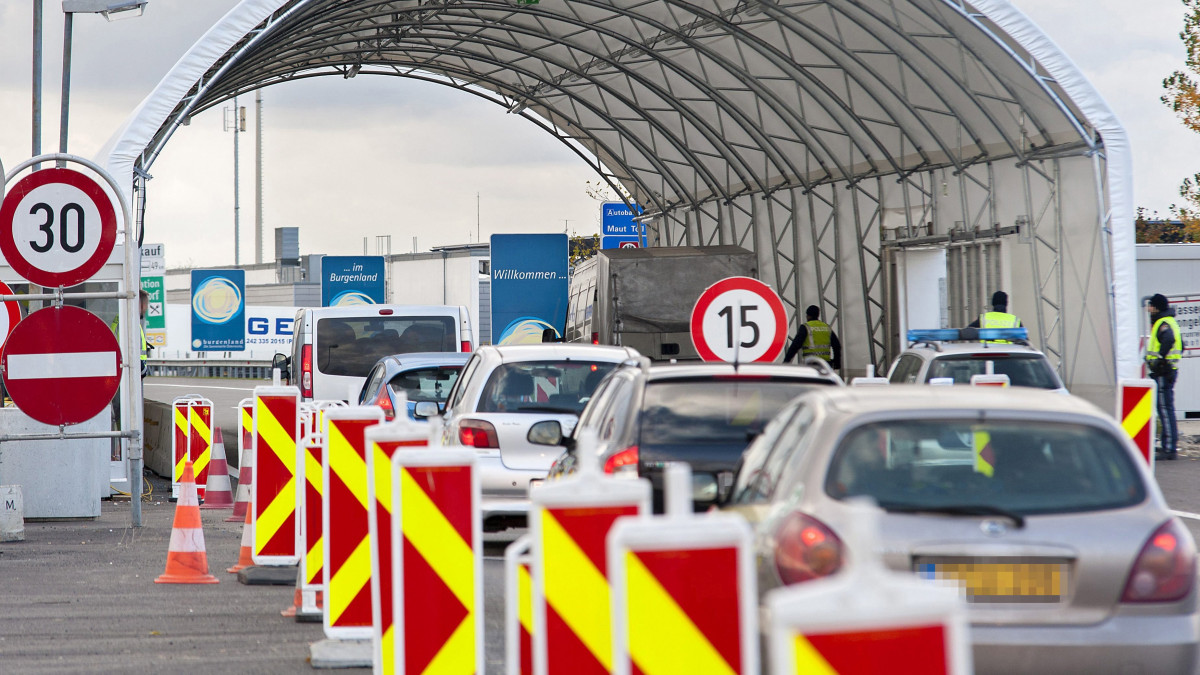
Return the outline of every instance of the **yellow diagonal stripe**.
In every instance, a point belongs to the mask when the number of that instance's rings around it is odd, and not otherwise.
[[[261,514],[257,516],[255,523],[255,553],[261,553],[266,544],[275,536],[289,516],[295,512],[295,490],[294,477],[289,479],[281,490]]]
[[[322,465],[307,448],[305,451],[305,461],[304,465],[305,477],[306,482],[313,487],[319,495],[323,495],[323,472]]]
[[[647,675],[667,675],[671,673],[703,673],[715,675],[735,675],[736,671],[721,655],[697,626],[635,554],[629,550],[625,556],[627,578],[628,638],[630,655],[640,670]]]
[[[296,444],[291,432],[285,430],[263,401],[262,399],[258,399],[257,413],[258,421],[258,434],[267,444],[269,448],[279,459],[288,472],[294,475],[295,471],[295,450]]]
[[[327,446],[329,457],[330,470],[335,473],[364,509],[367,509],[367,477],[365,460],[358,453],[340,430],[336,424],[331,424]]]
[[[1145,426],[1149,424],[1152,416],[1153,408],[1152,396],[1150,390],[1147,390],[1137,404],[1122,421],[1122,427],[1130,438],[1134,438]]]
[[[242,426],[245,431],[253,431],[253,421],[252,408],[244,407],[242,409]]]
[[[316,583],[317,579],[321,576],[323,565],[323,537],[319,537],[310,550],[306,554],[305,568],[307,573],[307,577],[306,582],[310,584]]]
[[[329,606],[331,625],[336,624],[353,600],[370,581],[371,572],[370,559],[370,536],[365,536],[344,563],[330,579],[326,595]]]
[[[556,611],[607,671],[612,672],[610,610],[610,590],[606,579],[577,544],[548,510],[542,509],[542,527],[544,566],[544,592],[547,602]]]
[[[382,672],[386,674],[391,674],[396,672],[395,667],[395,644],[394,639],[395,629],[394,624],[386,628],[382,634],[381,643],[381,656]]]
[[[183,474],[185,463],[189,458],[186,444],[189,437],[189,429],[187,417],[185,413],[185,408],[174,407],[175,417],[175,424],[179,431],[183,431],[184,443],[183,451],[175,467],[173,481],[180,482]]]
[[[532,583],[529,569],[525,564],[517,565],[517,596],[518,616],[520,624],[531,635],[533,634],[532,611]]]
[[[375,493],[378,506],[386,510],[389,515],[393,512],[392,505],[391,466],[390,459],[384,450],[376,443],[372,443],[373,459],[375,470]]]
[[[442,579],[450,590],[469,612],[474,611],[474,559],[472,550],[411,475],[405,467],[401,473],[401,495],[402,533]]]
[[[794,643],[795,673],[803,673],[807,675],[839,675],[818,650],[801,634],[797,634]]]
[[[470,675],[475,673],[476,658],[474,632],[474,619],[473,614],[469,612],[422,673],[422,675]]]
[[[994,474],[994,467],[983,457],[982,452],[990,442],[990,434],[986,431],[980,430],[976,430],[973,435],[974,461],[974,471],[991,478]]]
[[[201,437],[206,439],[211,438],[211,430],[208,424],[205,423],[201,414],[200,413],[198,408],[189,408],[189,415],[192,426],[196,427],[200,433]]]

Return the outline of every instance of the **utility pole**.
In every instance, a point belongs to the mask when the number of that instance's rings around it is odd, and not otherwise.
[[[32,65],[32,156],[36,157],[41,154],[41,135],[42,64],[43,0],[34,0],[33,7],[33,42]],[[34,164],[31,170],[36,171],[40,169],[40,164]]]
[[[256,204],[255,227],[255,263],[260,264],[264,262],[263,245],[263,153],[262,138],[263,134],[262,113],[262,100],[261,89],[257,89],[255,98],[256,102]]]
[[[238,101],[236,95],[233,100],[234,105],[232,109],[233,117],[232,123],[234,135],[234,243],[235,265],[240,265],[240,221],[239,184],[240,180],[239,165],[239,133],[245,130],[245,109],[238,106]],[[226,118],[226,130],[229,130],[229,122]]]

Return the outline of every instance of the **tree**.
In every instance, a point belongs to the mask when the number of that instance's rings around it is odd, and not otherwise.
[[[600,239],[599,235],[592,235],[588,236],[574,236],[569,239],[569,265],[573,266],[579,262],[594,256],[599,249],[600,243]]]
[[[1182,0],[1185,7],[1184,27],[1179,35],[1186,48],[1185,68],[1175,72],[1163,80],[1162,86],[1166,92],[1159,99],[1176,114],[1187,128],[1200,133],[1200,89],[1196,83],[1200,75],[1200,0]],[[1170,221],[1156,221],[1169,224],[1160,234],[1169,237],[1177,236],[1180,242],[1200,242],[1200,172],[1183,180],[1178,192],[1183,201],[1182,205],[1171,204],[1170,209],[1172,220],[1180,221],[1177,227],[1171,226]],[[1144,210],[1140,209],[1138,223],[1144,223]],[[1138,229],[1138,242],[1142,241],[1142,229]],[[1147,235],[1154,229],[1164,228],[1147,228]]]

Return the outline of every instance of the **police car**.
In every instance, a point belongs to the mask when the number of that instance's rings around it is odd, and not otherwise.
[[[1011,386],[1029,387],[1068,393],[1057,372],[1044,354],[1028,345],[1026,328],[996,329],[951,329],[908,330],[907,337],[910,346],[892,363],[887,378],[891,384],[970,384],[972,376],[989,374],[1006,375]]]

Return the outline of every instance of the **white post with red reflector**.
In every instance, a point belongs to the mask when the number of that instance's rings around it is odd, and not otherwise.
[[[988,359],[985,363],[985,374],[980,374],[972,375],[969,383],[973,386],[983,386],[1006,387],[1010,387],[1010,378],[1004,374],[996,374],[994,371],[994,362]]]
[[[855,387],[866,386],[887,386],[891,382],[885,377],[877,377],[875,373],[875,368],[874,364],[868,364],[865,377],[857,377],[852,379],[850,385]]]
[[[676,672],[755,674],[759,672],[757,594],[751,530],[743,518],[726,513],[692,514],[692,476],[689,464],[674,462],[667,465],[664,477],[667,514],[661,517],[618,519],[609,533],[607,544],[608,571],[612,591],[613,673],[622,674],[668,675]]]
[[[574,674],[581,672],[613,672],[610,615],[610,589],[607,576],[606,536],[618,517],[649,514],[651,506],[651,485],[644,479],[621,479],[604,476],[598,468],[596,433],[585,429],[580,432],[575,449],[577,473],[562,479],[534,486],[530,493],[529,525],[532,533],[533,633],[533,668],[538,675]]]
[[[874,549],[878,540],[878,509],[863,500],[851,506],[847,536],[851,562],[839,574],[769,591],[765,598],[770,671],[776,675],[820,673],[855,674],[885,672],[900,675],[932,674],[963,675],[973,672],[965,603],[958,588],[941,587],[912,575],[888,570]]]

